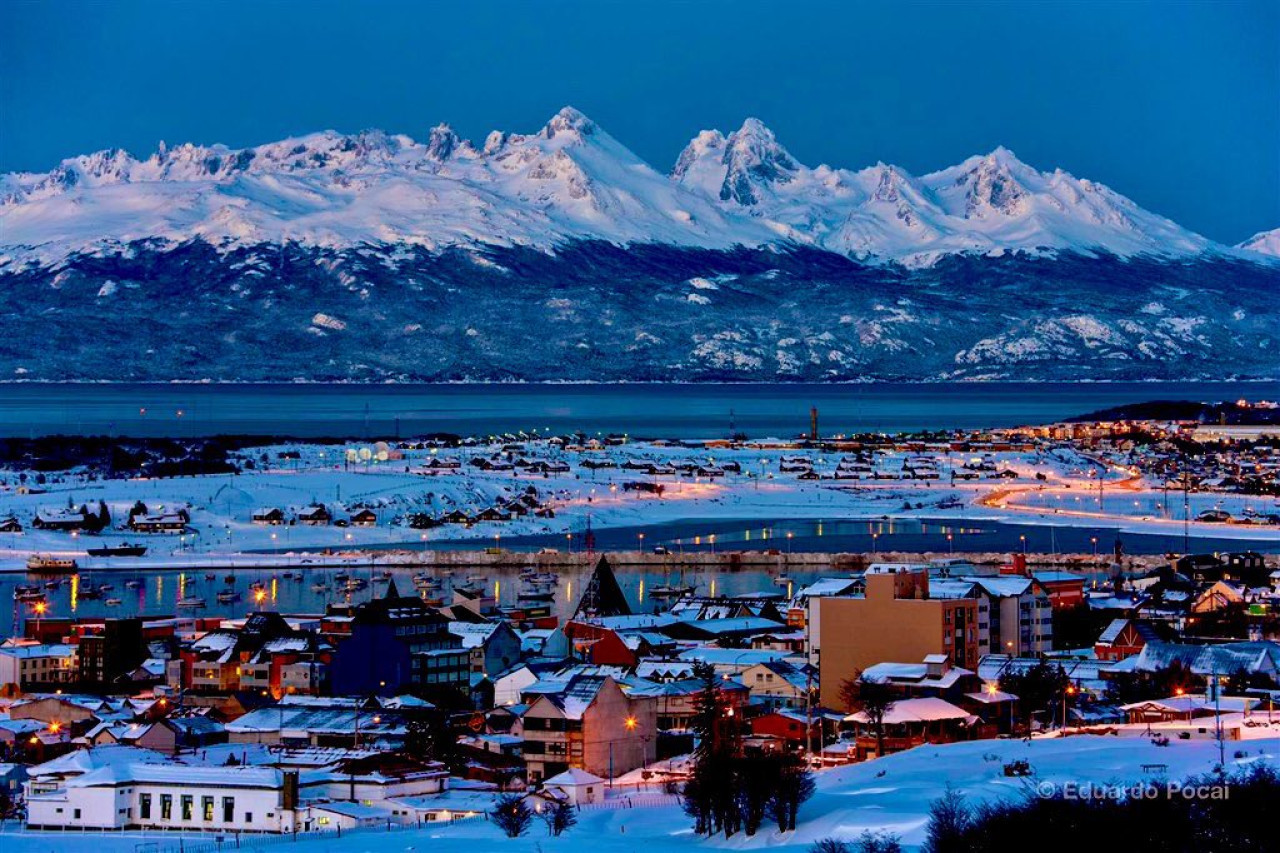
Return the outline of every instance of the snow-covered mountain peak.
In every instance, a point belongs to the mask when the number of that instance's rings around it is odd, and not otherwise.
[[[773,132],[756,118],[747,118],[740,129],[729,135],[725,144],[723,158],[725,173],[719,195],[722,201],[734,201],[747,207],[760,201],[759,185],[784,184],[793,180],[800,166],[778,142]]]
[[[722,160],[726,141],[724,135],[718,130],[701,130],[682,150],[671,173],[671,178],[680,183],[702,162],[717,163]]]
[[[565,106],[551,118],[541,131],[541,135],[547,139],[552,139],[558,134],[573,134],[579,138],[591,135],[597,131],[597,125],[584,114],[572,106]]]
[[[1238,248],[1274,257],[1280,258],[1280,228],[1274,230],[1261,232],[1238,245]]]
[[[448,124],[442,123],[431,129],[426,144],[425,154],[427,158],[438,162],[442,162],[450,158],[462,143],[457,135]]]

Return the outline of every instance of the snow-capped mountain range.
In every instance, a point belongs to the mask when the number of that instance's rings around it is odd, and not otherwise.
[[[695,381],[1276,378],[1280,371],[1280,234],[1262,234],[1240,248],[1213,243],[1091,181],[1031,168],[1003,148],[922,177],[882,163],[859,171],[803,165],[756,119],[730,134],[703,131],[683,150],[669,175],[656,171],[580,113],[566,108],[534,135],[494,133],[477,146],[439,125],[423,142],[379,132],[345,135],[328,132],[241,150],[189,145],[161,149],[143,161],[116,150],[69,159],[49,173],[0,176],[0,380]]]
[[[198,238],[220,247],[289,242],[337,249],[368,245],[412,245],[434,250],[459,246],[526,246],[549,250],[568,241],[601,240],[620,245],[647,243],[714,249],[784,244],[813,247],[860,259],[927,266],[946,254],[1061,251],[1177,257],[1227,249],[1142,208],[1105,186],[1060,171],[1039,172],[1002,148],[919,178],[886,163],[856,171],[801,164],[754,118],[729,135],[704,130],[684,149],[669,176],[649,166],[579,111],[565,107],[534,135],[492,132],[481,146],[462,140],[444,124],[433,129],[425,141],[373,131],[353,135],[325,132],[235,151],[222,145],[164,147],[142,161],[116,149],[68,159],[49,173],[14,173],[0,179],[0,262],[51,262],[76,252],[98,252],[142,240],[176,245]]]

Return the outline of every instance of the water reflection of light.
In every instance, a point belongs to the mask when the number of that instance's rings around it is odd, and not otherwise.
[[[645,580],[642,576],[639,583],[638,596],[638,603],[643,604],[645,597]]]
[[[716,597],[716,593],[717,579],[713,577],[710,584],[710,597]]]
[[[500,596],[500,580],[495,580],[494,584],[494,588],[493,597],[495,601],[499,600]]]
[[[164,579],[164,575],[157,575],[156,579],[155,602],[158,604],[162,603],[163,599]]]
[[[271,581],[271,586],[270,597],[273,604],[277,601],[278,593],[278,581],[274,576]]]
[[[71,576],[70,593],[70,608],[74,613],[78,606],[78,599],[80,576],[77,574]]]
[[[185,573],[180,573],[178,578],[177,593],[178,599],[181,599],[185,594],[186,578]]]
[[[572,580],[567,580],[565,588],[566,596],[566,601],[572,601]]]

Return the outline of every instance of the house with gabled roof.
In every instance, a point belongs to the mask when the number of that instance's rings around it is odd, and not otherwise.
[[[522,719],[524,740],[522,746],[529,783],[535,784],[573,768],[608,777],[619,775],[656,760],[656,703],[649,697],[630,697],[612,676],[582,673],[571,677],[553,691],[534,694]]]

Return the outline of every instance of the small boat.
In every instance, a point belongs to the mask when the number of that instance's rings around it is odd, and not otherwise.
[[[128,589],[142,589],[145,585],[145,580],[134,578],[125,581],[124,586]]]
[[[97,600],[101,598],[102,594],[100,590],[93,586],[88,586],[79,590],[76,597],[83,600]]]
[[[216,579],[216,575],[213,573],[206,573],[203,578],[207,581],[212,581]]]
[[[785,587],[790,585],[793,583],[793,579],[786,575],[780,575],[773,579],[773,585]]]
[[[543,602],[548,602],[554,600],[554,593],[550,591],[536,590],[526,590],[518,593],[516,598],[520,601]]]
[[[146,545],[138,545],[125,542],[118,545],[101,546],[93,548],[87,548],[86,553],[92,557],[140,557],[145,555],[148,549]]]
[[[32,571],[71,571],[79,568],[76,560],[69,558],[56,557],[46,554],[34,554],[27,560],[27,570]]]
[[[235,590],[224,590],[218,592],[216,596],[217,600],[221,603],[227,604],[236,602],[241,599],[241,594]]]
[[[44,601],[45,597],[44,593],[39,586],[33,585],[17,585],[14,589],[13,595],[16,600],[33,602]]]
[[[101,592],[109,592],[114,589],[114,585],[110,583],[102,583],[98,585],[98,590]]]
[[[112,597],[105,600],[104,603],[107,606],[118,606],[122,604],[122,599]]]
[[[344,583],[344,588],[346,591],[351,592],[362,590],[368,587],[368,582],[360,578],[350,578]]]
[[[487,582],[487,576],[476,574],[466,576],[466,582],[469,584],[483,584]]]
[[[372,583],[375,585],[384,585],[389,584],[391,578],[381,575],[372,577]]]
[[[228,585],[233,585],[236,577],[232,574],[228,574],[224,576],[224,582]]]
[[[334,575],[333,578],[336,583],[344,583],[348,581],[350,577],[350,575],[344,572],[339,572]]]
[[[260,581],[254,581],[249,584],[250,591],[255,592],[261,591],[265,589],[265,585]]]
[[[321,593],[328,592],[330,588],[329,584],[323,581],[319,581],[311,584],[311,590],[314,592]]]
[[[180,608],[193,609],[203,608],[207,606],[206,600],[199,596],[184,596],[176,601],[176,606]]]
[[[653,598],[674,598],[692,594],[695,590],[693,586],[661,585],[652,588],[648,591],[648,595]]]
[[[285,571],[281,573],[281,579],[295,579],[295,573],[291,571]]]
[[[47,590],[56,590],[60,588],[62,582],[58,579],[54,579],[44,583],[44,588]]]

